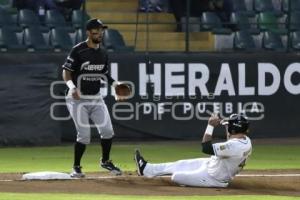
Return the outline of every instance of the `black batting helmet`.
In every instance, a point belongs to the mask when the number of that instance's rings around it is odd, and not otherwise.
[[[225,120],[223,120],[222,125],[228,125],[228,132],[231,134],[244,133],[248,130],[249,126],[249,123],[245,116],[241,114],[233,114],[231,115],[230,115],[229,119]]]

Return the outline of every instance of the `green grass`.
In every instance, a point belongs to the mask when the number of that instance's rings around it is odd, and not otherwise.
[[[300,169],[300,154],[298,153],[300,149],[300,145],[256,145],[258,146],[254,146],[254,149],[253,154],[249,160],[247,169]]]
[[[1,160],[0,165],[0,172],[23,172],[46,171],[54,171],[69,172],[71,168],[73,160],[73,145],[68,146],[50,147],[0,148],[0,156]],[[134,148],[140,148],[146,159],[152,162],[167,162],[182,159],[202,157],[206,156],[201,153],[200,143],[187,143],[189,142],[182,143],[174,142],[172,143],[150,143],[126,144],[122,143],[114,144],[113,147],[111,157],[124,171],[135,171],[135,166],[133,159]],[[300,163],[300,145],[254,145],[253,153],[246,166],[246,169],[299,169]],[[89,145],[82,161],[82,165],[84,166],[84,171],[99,171],[98,161],[99,161],[101,151],[99,145],[93,144],[94,145]]]
[[[160,196],[135,196],[101,195],[82,195],[60,194],[41,194],[43,195],[35,194],[5,193],[1,193],[0,200],[21,200],[28,199],[51,200],[100,200],[98,199],[105,200],[116,200],[120,199],[125,200],[142,200],[140,199],[147,200],[187,200],[185,199],[194,200],[239,200],[243,199],[252,200],[293,200],[300,199],[300,197],[273,196],[269,195],[262,195],[258,196],[250,195],[223,196],[189,196],[188,198],[185,196],[176,196],[172,197]]]

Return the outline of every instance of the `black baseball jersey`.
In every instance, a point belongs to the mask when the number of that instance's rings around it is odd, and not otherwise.
[[[74,46],[71,51],[62,67],[64,69],[72,72],[72,80],[77,88],[80,88],[81,93],[85,95],[94,95],[98,93],[100,89],[101,83],[101,76],[97,76],[99,75],[105,76],[107,80],[110,85],[115,81],[109,74],[108,69],[108,58],[106,50],[101,47],[96,49],[88,47],[87,42],[85,41]]]

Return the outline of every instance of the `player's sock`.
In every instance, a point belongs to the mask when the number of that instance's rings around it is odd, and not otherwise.
[[[87,145],[77,142],[76,142],[74,146],[74,166],[80,166],[80,162],[83,154],[85,152],[86,146]]]
[[[109,160],[110,153],[112,142],[112,138],[110,139],[101,139],[102,153],[102,161],[103,163],[108,160]]]

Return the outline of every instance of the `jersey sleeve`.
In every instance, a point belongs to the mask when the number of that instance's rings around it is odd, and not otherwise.
[[[230,157],[235,156],[240,154],[240,153],[237,149],[233,142],[229,141],[221,143],[217,143],[213,144],[213,148],[214,152],[217,157]]]
[[[67,70],[72,72],[75,71],[78,66],[78,55],[75,48],[73,48],[66,59],[64,64],[62,66],[63,69]]]

